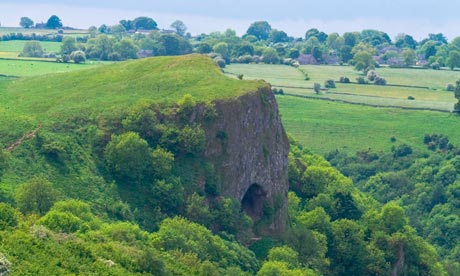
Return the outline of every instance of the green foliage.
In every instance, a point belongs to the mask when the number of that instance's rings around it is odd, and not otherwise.
[[[113,135],[105,150],[105,159],[106,157],[108,167],[113,176],[120,180],[142,180],[152,168],[152,156],[148,145],[146,141],[139,137],[138,133],[128,132],[118,136]]]
[[[15,227],[18,225],[19,217],[19,212],[10,205],[6,203],[0,202],[0,231],[2,231],[10,229]]]
[[[159,147],[152,152],[152,157],[153,171],[156,177],[164,179],[171,175],[171,172],[174,161],[174,154],[166,150]]]
[[[54,15],[53,15],[47,20],[46,24],[46,28],[50,29],[54,29],[61,28],[63,26],[61,20],[58,16]]]
[[[205,149],[206,138],[204,130],[199,125],[191,126],[187,126],[180,131],[179,139],[182,150],[187,153],[197,156],[201,155]]]
[[[219,237],[214,235],[204,227],[181,218],[173,218],[171,219],[165,219],[161,225],[157,235],[161,240],[161,244],[165,250],[173,250],[177,249],[183,252],[194,252],[200,260],[208,260],[217,263],[221,266],[226,267],[237,264],[245,270],[255,272],[257,269],[257,263],[253,254],[241,245],[228,247],[230,244]]]
[[[77,64],[84,63],[86,62],[86,56],[84,52],[82,51],[74,51],[70,54],[70,58]]]
[[[42,47],[40,43],[37,41],[29,41],[24,44],[24,47],[21,53],[21,56],[28,57],[42,57],[44,52]]]
[[[246,33],[246,35],[250,35],[254,36],[258,39],[260,40],[264,40],[268,39],[272,29],[269,23],[265,21],[257,21],[253,23],[252,23],[248,29]]]
[[[78,50],[76,43],[75,37],[71,36],[67,36],[63,38],[61,46],[61,51],[60,51],[62,55],[69,55],[73,52]]]
[[[43,224],[48,228],[56,232],[73,233],[79,230],[82,226],[82,221],[76,216],[70,213],[52,210],[47,213],[44,217],[40,219],[39,223]]]
[[[195,98],[190,94],[186,94],[177,102],[178,110],[177,112],[180,117],[185,121],[189,120],[195,110],[196,102]]]
[[[16,203],[20,211],[25,214],[35,213],[39,215],[44,215],[53,205],[57,197],[57,193],[52,184],[48,180],[43,177],[35,177],[28,182],[20,186],[16,192]]]

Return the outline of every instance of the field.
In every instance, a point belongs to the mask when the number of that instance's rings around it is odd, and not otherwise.
[[[19,54],[22,50],[24,46],[24,44],[28,41],[22,40],[13,40],[9,41],[0,41],[0,52],[14,52]],[[39,43],[40,43],[45,53],[46,52],[55,52],[53,53],[59,52],[61,47],[61,43],[57,42],[40,41]]]
[[[444,90],[448,83],[454,83],[460,76],[459,71],[410,69],[377,68],[377,73],[386,78],[389,85],[385,86],[348,84],[336,83],[337,88],[323,91],[318,96],[312,88],[315,82],[323,84],[326,79],[338,80],[342,76],[346,76],[352,81],[363,74],[347,66],[301,66],[302,70],[308,74],[310,80],[306,81],[301,71],[290,66],[276,65],[233,64],[226,67],[225,71],[231,76],[242,73],[245,79],[264,79],[275,87],[283,89],[285,93],[296,96],[277,96],[283,123],[288,133],[315,152],[322,154],[338,149],[352,153],[362,149],[389,150],[393,144],[389,139],[394,136],[398,143],[403,142],[420,149],[424,149],[423,138],[424,134],[442,133],[448,136],[455,145],[460,145],[460,137],[459,118],[448,112],[452,110],[455,100],[452,93]],[[429,88],[397,87],[390,84],[413,86],[426,86]],[[446,112],[434,112],[429,109],[441,110]],[[407,100],[409,96],[413,96],[416,100]]]
[[[26,76],[31,76],[65,72],[91,68],[102,64],[101,62],[88,62],[84,64],[64,63],[60,63],[48,61],[44,61],[43,59],[38,60],[30,60],[8,59],[0,59],[0,75],[13,76],[17,76],[21,77]]]
[[[439,110],[448,112],[452,110],[455,100],[452,93],[444,90],[448,83],[454,83],[460,76],[459,72],[443,70],[442,71],[415,69],[378,68],[376,72],[387,80],[388,86],[349,84],[337,83],[341,76],[346,76],[352,81],[363,74],[348,66],[301,66],[302,70],[307,73],[310,79],[306,81],[300,70],[289,66],[277,65],[234,64],[226,67],[225,71],[233,75],[243,74],[245,79],[264,79],[275,87],[281,88],[287,93],[302,96],[327,99],[339,101],[377,106],[402,107],[406,108]],[[329,78],[336,81],[336,88],[323,91],[318,96],[313,89],[314,83],[324,84]],[[425,86],[428,88],[408,87],[400,87],[400,85],[407,86]],[[408,100],[409,96],[415,100]]]
[[[321,100],[305,99],[289,96],[277,96],[282,120],[287,132],[308,148],[317,153],[324,154],[336,149],[352,153],[362,149],[389,150],[394,143],[390,142],[390,137],[395,137],[398,143],[404,142],[415,148],[424,149],[423,138],[425,134],[442,133],[448,136],[454,145],[460,145],[460,137],[459,118],[450,113],[426,111],[406,110],[398,108],[379,108],[333,102]]]
[[[39,29],[29,28],[29,29],[17,27],[0,27],[0,35],[3,35],[13,33],[31,34],[34,33],[42,35],[53,35],[58,33],[58,31],[57,30],[45,29]],[[62,30],[64,31],[63,35],[82,34],[86,34],[88,30]]]

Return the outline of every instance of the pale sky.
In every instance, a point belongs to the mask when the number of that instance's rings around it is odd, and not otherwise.
[[[428,33],[443,33],[450,39],[460,35],[460,19],[458,15],[460,8],[460,1],[448,0],[425,1],[420,0],[379,1],[365,0],[318,0],[314,1],[298,0],[286,0],[282,1],[266,0],[135,0],[128,1],[88,0],[61,0],[57,1],[47,0],[38,1],[24,0],[0,0],[0,25],[5,26],[18,26],[20,17],[27,16],[36,22],[45,21],[54,13],[61,18],[64,25],[86,29],[92,25],[98,26],[104,23],[110,25],[116,24],[120,19],[132,19],[139,16],[148,16],[153,18],[161,28],[168,28],[171,23],[177,19],[183,20],[192,34],[208,33],[214,31],[224,31],[229,28],[236,30],[239,35],[244,34],[250,24],[258,20],[266,20],[275,28],[283,30],[292,36],[299,37],[304,35],[305,31],[311,28],[317,28],[327,33],[335,32],[358,31],[365,29],[376,29],[387,32],[392,38],[399,33],[411,34],[417,41],[427,37]]]

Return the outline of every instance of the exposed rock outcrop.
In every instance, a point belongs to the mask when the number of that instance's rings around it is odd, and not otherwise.
[[[205,157],[213,163],[221,178],[221,194],[237,199],[242,203],[243,210],[257,222],[263,219],[268,227],[261,227],[264,232],[278,233],[284,231],[287,215],[288,170],[288,161],[289,143],[280,118],[277,103],[268,84],[257,91],[243,95],[236,99],[216,101],[215,106],[219,116],[210,126],[205,129],[207,141]]]

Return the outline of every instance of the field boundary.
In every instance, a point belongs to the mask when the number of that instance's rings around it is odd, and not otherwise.
[[[452,111],[448,111],[443,109],[430,108],[412,107],[408,107],[393,105],[382,105],[363,103],[354,102],[340,99],[335,99],[320,97],[311,96],[305,95],[301,95],[288,93],[284,93],[285,96],[293,97],[310,99],[327,101],[334,102],[350,104],[364,106],[382,108],[396,108],[406,110],[410,110],[429,111],[447,113],[453,113]]]

